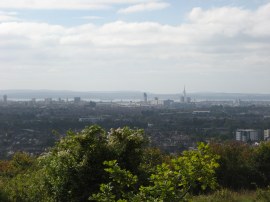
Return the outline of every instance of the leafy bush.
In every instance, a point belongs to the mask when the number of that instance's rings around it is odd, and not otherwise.
[[[149,177],[149,186],[135,186],[138,182],[138,178],[129,171],[125,169],[121,169],[117,162],[117,161],[104,162],[108,167],[105,171],[109,173],[111,181],[106,184],[101,184],[99,193],[93,194],[90,200],[100,201],[98,202],[107,201],[162,201],[169,201],[171,202],[185,200],[187,193],[192,191],[192,189],[197,188],[204,190],[208,188],[215,189],[217,185],[215,177],[215,170],[218,166],[217,162],[218,156],[212,154],[209,149],[209,145],[199,144],[198,146],[198,150],[194,151],[186,151],[180,156],[172,159],[169,164],[163,163],[157,166],[154,173]]]

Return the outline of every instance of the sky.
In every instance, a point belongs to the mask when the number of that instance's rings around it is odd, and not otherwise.
[[[157,93],[177,93],[182,92],[185,85],[188,92],[270,93],[270,0],[121,0],[0,0],[0,89],[40,89],[86,91],[143,91]]]

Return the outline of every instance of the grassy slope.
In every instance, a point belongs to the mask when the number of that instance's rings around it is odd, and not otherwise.
[[[259,190],[251,192],[246,191],[238,192],[234,192],[227,190],[220,190],[222,191],[218,191],[210,195],[203,195],[192,197],[191,197],[189,201],[194,202],[269,202],[270,200],[270,190]]]

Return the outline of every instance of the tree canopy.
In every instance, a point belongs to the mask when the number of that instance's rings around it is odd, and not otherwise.
[[[68,131],[66,136],[58,141],[53,148],[36,158],[33,158],[26,154],[16,154],[11,161],[0,163],[0,170],[3,175],[0,180],[0,193],[1,201],[39,201],[78,202],[91,200],[96,201],[178,201],[184,199],[186,194],[199,190],[213,189],[217,186],[215,175],[215,170],[218,166],[217,162],[218,156],[210,152],[209,145],[199,144],[197,150],[184,152],[178,156],[171,156],[162,154],[159,150],[148,146],[149,141],[145,136],[143,130],[137,129],[131,129],[127,127],[116,129],[112,129],[108,132],[98,126],[94,125],[86,128],[78,133]],[[1,185],[4,181],[6,186]],[[4,174],[3,170],[8,171]]]

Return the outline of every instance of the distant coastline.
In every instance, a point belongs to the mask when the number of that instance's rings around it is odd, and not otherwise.
[[[33,98],[40,99],[49,98],[56,99],[60,98],[65,99],[72,99],[75,97],[80,97],[85,100],[102,101],[136,101],[143,100],[143,91],[97,91],[82,92],[78,91],[54,90],[0,90],[0,96],[7,95],[9,100],[26,100],[24,101],[30,100]],[[200,101],[219,101],[223,100],[227,101],[232,100],[255,101],[270,101],[270,94],[266,94],[228,93],[203,92],[195,93],[190,93],[186,92],[193,100]],[[161,100],[165,100],[169,99],[174,100],[179,100],[181,95],[181,91],[180,93],[170,94],[147,93],[150,100],[156,97]]]

